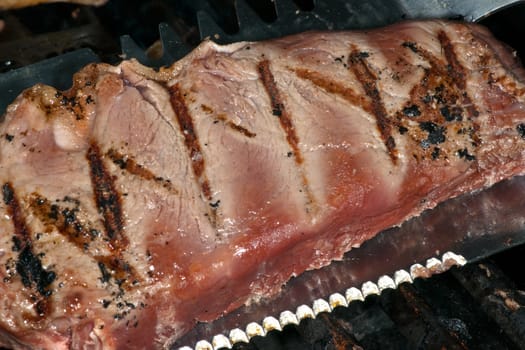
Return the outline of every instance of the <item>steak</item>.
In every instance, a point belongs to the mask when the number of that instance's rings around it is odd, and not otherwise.
[[[11,348],[96,349],[145,349],[167,347],[199,321],[209,321],[240,306],[276,295],[287,280],[307,270],[323,267],[386,228],[395,226],[446,199],[485,188],[506,178],[525,173],[525,73],[510,50],[477,25],[443,21],[405,22],[381,29],[350,32],[310,32],[263,42],[243,42],[220,46],[208,40],[172,66],[155,72],[130,59],[117,66],[90,64],[75,75],[72,88],[64,93],[40,84],[24,91],[8,109],[0,131],[0,233],[0,344]]]
[[[102,5],[108,1],[106,0],[2,0],[0,3],[0,10],[19,8],[33,6],[40,4],[60,2],[81,4],[82,5],[91,5],[98,6]]]

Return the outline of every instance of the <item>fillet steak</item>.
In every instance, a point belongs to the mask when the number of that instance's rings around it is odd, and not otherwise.
[[[24,91],[8,109],[0,131],[0,185],[2,189],[0,224],[0,345],[14,348],[93,349],[143,349],[167,347],[199,321],[209,321],[244,304],[275,295],[290,277],[328,264],[382,230],[392,227],[451,197],[490,186],[499,181],[525,172],[525,73],[509,50],[478,25],[441,21],[406,22],[370,31],[340,32],[311,32],[263,42],[244,42],[223,46],[207,41],[172,66],[156,72],[132,60],[117,65],[91,64],[75,75],[73,87],[64,93],[40,84]]]

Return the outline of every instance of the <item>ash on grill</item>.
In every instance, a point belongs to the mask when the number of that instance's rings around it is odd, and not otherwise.
[[[407,17],[400,7],[385,5],[385,1],[377,0],[365,2],[336,0],[266,1],[201,0],[175,1],[162,0],[138,1],[113,0],[101,8],[91,8],[66,4],[56,4],[0,13],[0,103],[0,111],[23,89],[40,81],[65,89],[69,86],[72,74],[89,62],[100,60],[114,64],[124,57],[135,57],[143,63],[154,66],[168,64],[184,55],[204,37],[209,36],[222,43],[243,40],[258,40],[310,29],[337,29],[370,27],[390,23]],[[398,289],[385,291],[379,296],[369,296],[363,301],[354,301],[347,307],[339,307],[329,314],[321,314],[315,319],[305,319],[298,325],[287,325],[282,332],[272,331],[264,337],[254,337],[247,343],[234,344],[233,349],[507,349],[525,349],[525,276],[520,270],[525,252],[524,245],[485,260],[423,280],[401,285]],[[490,18],[485,24],[498,36],[521,53],[525,52],[524,32],[525,5],[519,5]]]

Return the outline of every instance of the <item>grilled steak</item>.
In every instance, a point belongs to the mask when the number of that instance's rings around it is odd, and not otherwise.
[[[10,106],[0,130],[0,185],[3,191],[0,206],[0,296],[0,345],[17,348],[134,349],[167,346],[199,321],[211,320],[241,305],[275,295],[290,277],[327,264],[386,228],[397,225],[448,198],[479,189],[524,172],[525,140],[524,71],[518,66],[511,52],[476,25],[434,21],[404,23],[367,32],[329,32],[306,33],[266,42],[220,46],[208,41],[172,66],[157,72],[128,60],[115,67],[103,64],[88,65],[74,77],[74,86],[64,93],[42,84],[27,90]]]
[[[98,6],[103,4],[107,2],[107,0],[2,0],[0,3],[0,10],[19,8],[38,5],[39,4],[59,2],[66,2],[79,4],[86,5],[93,5]]]

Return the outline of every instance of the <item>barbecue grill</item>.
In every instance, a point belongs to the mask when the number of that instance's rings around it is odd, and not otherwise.
[[[65,89],[70,85],[72,74],[86,64],[95,61],[115,63],[124,58],[135,58],[147,65],[157,67],[168,64],[181,57],[205,37],[224,43],[242,40],[258,40],[313,29],[336,29],[367,28],[391,23],[405,18],[442,16],[457,18],[459,13],[444,7],[449,1],[426,1],[430,6],[412,14],[405,11],[414,0],[399,1],[287,0],[276,1],[234,0],[150,0],[113,0],[103,7],[94,8],[65,4],[42,5],[21,10],[0,12],[4,27],[0,34],[0,111],[23,89],[40,81]],[[337,307],[330,313],[322,313],[314,319],[304,319],[297,325],[288,325],[281,331],[272,331],[264,336],[255,336],[247,343],[235,343],[234,349],[525,349],[525,276],[519,267],[524,261],[525,245],[520,245],[461,268],[456,268],[428,279],[416,279],[413,284],[402,284],[396,289],[386,289],[379,295],[368,296],[364,301],[354,301],[347,307]],[[516,49],[519,56],[525,57],[524,26],[525,4],[521,3],[502,10],[482,21],[502,40]],[[198,325],[196,330],[179,341],[175,346],[193,345],[200,337],[211,336],[205,325]],[[499,1],[478,1],[480,8],[499,10]]]

